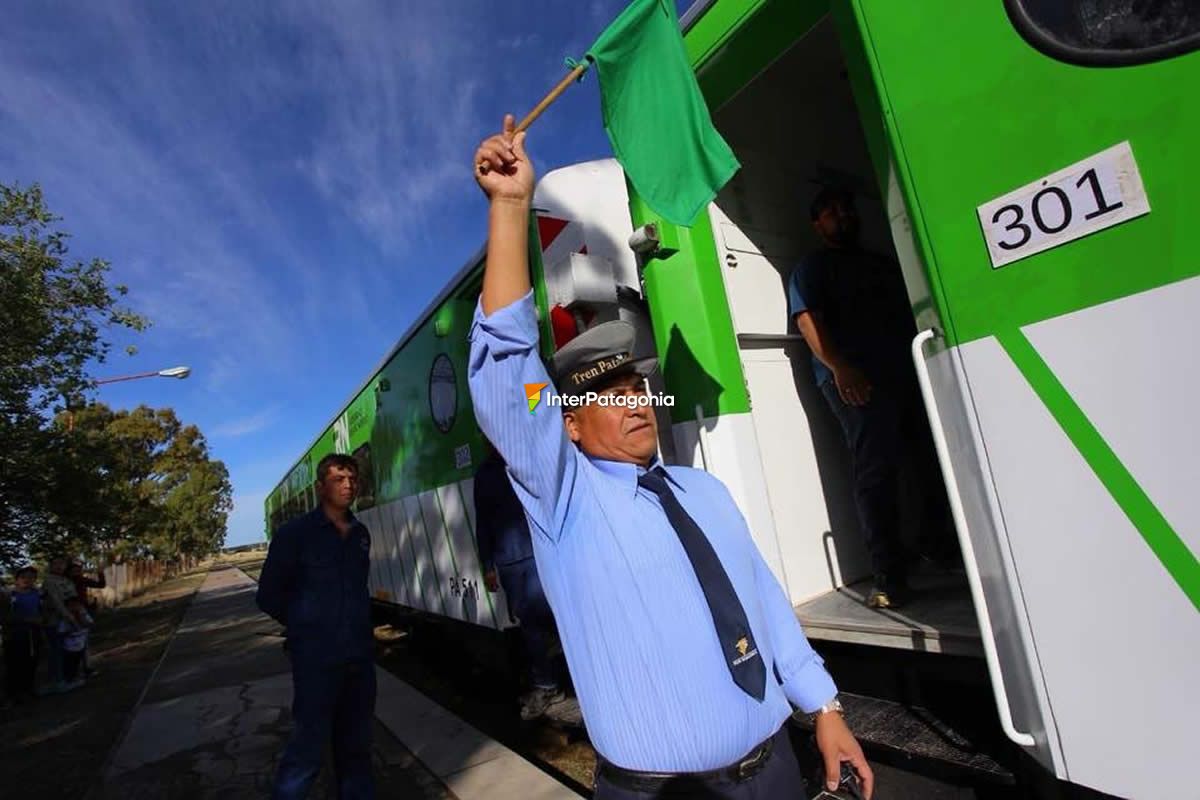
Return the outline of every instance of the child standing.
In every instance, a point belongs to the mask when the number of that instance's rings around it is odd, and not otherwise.
[[[61,638],[63,654],[63,673],[64,683],[63,690],[70,690],[83,685],[84,681],[80,670],[87,647],[89,627],[94,623],[82,601],[77,597],[69,597],[66,602],[66,607],[69,613],[59,622],[59,633]]]
[[[41,595],[36,586],[38,572],[34,567],[28,566],[18,570],[15,575],[15,587],[11,590],[0,593],[0,623],[3,627],[3,642],[5,669],[5,688],[8,701],[15,703],[21,702],[33,696],[37,661],[40,650],[42,617]]]

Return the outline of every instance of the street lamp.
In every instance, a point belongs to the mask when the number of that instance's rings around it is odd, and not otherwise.
[[[190,375],[190,367],[184,366],[179,366],[170,368],[124,376],[100,379],[96,380],[94,384],[99,385],[144,378],[157,377],[184,379]]]
[[[190,366],[177,366],[160,370],[96,380],[95,385],[100,385],[145,378],[158,377],[184,379],[190,375]],[[73,431],[74,414],[69,399],[67,405],[67,416],[68,432]]]

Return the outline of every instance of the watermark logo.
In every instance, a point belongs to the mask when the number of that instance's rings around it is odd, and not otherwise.
[[[674,396],[660,393],[641,392],[625,394],[601,393],[590,391],[583,394],[564,395],[560,394],[553,394],[549,397],[547,405],[560,408],[579,408],[594,404],[604,407],[620,407],[627,408],[664,406],[671,407],[675,405]]]
[[[673,395],[643,392],[623,394],[590,391],[582,394],[566,394],[550,393],[547,399],[546,406],[558,408],[580,408],[594,404],[603,407],[619,407],[628,408],[666,406],[673,408],[675,399]],[[530,383],[523,386],[530,415],[541,404],[542,392],[550,383]]]
[[[525,396],[526,396],[529,413],[532,414],[541,401],[541,391],[550,384],[544,382],[542,383],[524,384]]]

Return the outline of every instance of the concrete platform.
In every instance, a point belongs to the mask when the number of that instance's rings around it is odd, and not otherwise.
[[[260,613],[253,603],[255,583],[238,569],[226,569],[210,572],[167,649],[124,736],[111,757],[103,785],[92,796],[102,798],[247,798],[268,796],[278,760],[291,730],[291,667],[282,650],[278,625]],[[374,756],[378,796],[444,799],[568,798],[578,796],[514,752],[487,737],[379,667]],[[327,769],[310,796],[317,798],[337,796]]]
[[[870,589],[870,582],[861,582],[826,594],[795,607],[796,613],[809,639],[845,642],[918,651],[982,657],[983,651],[970,592],[965,577],[953,575],[918,575],[911,580],[915,595],[911,602],[899,610],[876,610],[865,607],[866,594]]]

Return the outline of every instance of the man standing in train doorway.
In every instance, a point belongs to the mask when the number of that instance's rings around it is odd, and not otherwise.
[[[907,449],[923,467],[921,479],[924,547],[931,550],[943,547],[949,520],[937,518],[936,509],[946,509],[936,474],[926,463],[931,459],[928,431],[922,420],[909,348],[915,329],[899,267],[895,263],[859,247],[859,218],[852,194],[839,188],[822,188],[810,208],[811,223],[823,245],[797,264],[787,283],[789,314],[810,348],[815,380],[841,427],[851,456],[854,500],[870,557],[874,580],[866,604],[873,608],[895,608],[909,599],[907,557],[901,541],[900,473]]]
[[[804,797],[805,787],[786,727],[794,706],[813,716],[828,786],[838,787],[844,763],[857,770],[869,799],[875,780],[863,753],[842,717],[835,684],[803,634],[787,596],[756,547],[745,520],[725,485],[704,470],[664,465],[657,457],[657,425],[646,399],[645,377],[656,368],[656,359],[634,354],[635,328],[621,320],[594,325],[557,351],[549,372],[539,356],[539,327],[529,274],[528,233],[535,177],[523,140],[508,115],[502,133],[483,142],[475,155],[476,179],[489,199],[489,234],[482,292],[470,332],[469,386],[478,424],[506,460],[509,476],[530,523],[539,575],[553,610],[597,760],[596,800],[654,800],[677,797],[741,800]],[[527,385],[551,386],[547,402],[530,407]]]
[[[358,493],[358,465],[351,455],[329,454],[318,462],[316,488],[319,506],[275,531],[261,575],[256,597],[259,608],[285,626],[293,673],[293,733],[278,767],[272,798],[283,800],[305,798],[320,771],[326,747],[331,744],[339,798],[346,800],[368,800],[375,797],[371,764],[371,738],[376,690],[368,583],[370,534],[349,510]]]

